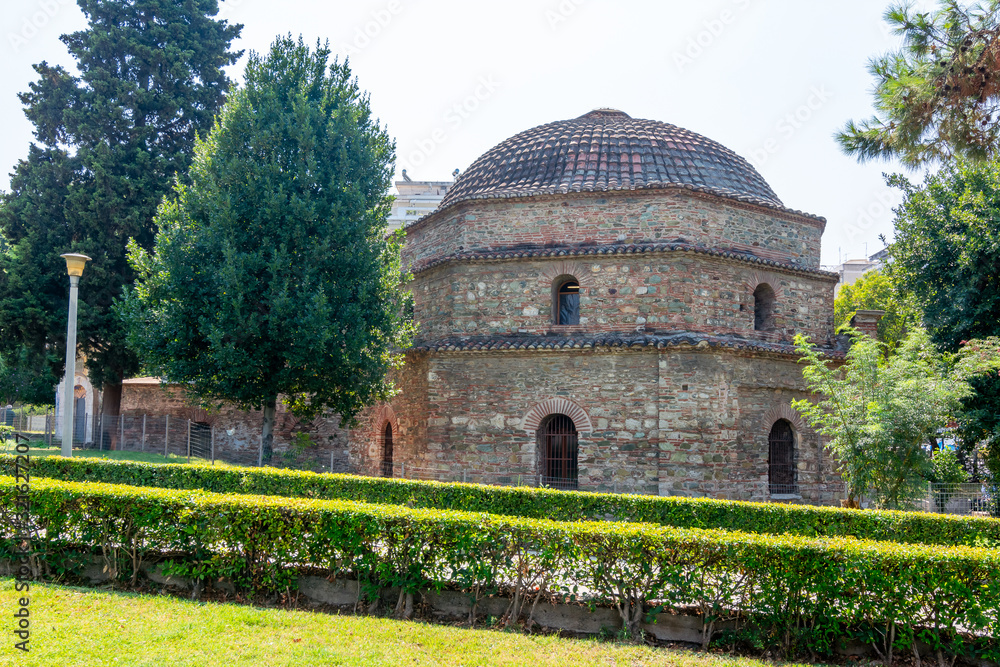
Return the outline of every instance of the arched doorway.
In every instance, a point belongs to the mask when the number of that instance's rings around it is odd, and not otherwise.
[[[383,441],[381,465],[381,475],[384,477],[393,477],[393,432],[391,423],[386,422],[383,433]]]
[[[795,436],[791,425],[787,420],[781,419],[773,424],[768,438],[769,448],[768,470],[769,486],[769,494],[774,495],[789,495],[798,493],[795,463]]]
[[[578,432],[572,419],[562,413],[548,416],[541,424],[539,430],[539,440],[541,459],[542,483],[558,489],[573,490],[578,489]]]
[[[81,384],[74,385],[73,440],[74,443],[83,443],[88,441],[87,434],[88,419],[87,410],[87,393],[85,388]]]

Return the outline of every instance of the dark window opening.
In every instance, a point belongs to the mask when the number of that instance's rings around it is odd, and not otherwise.
[[[775,295],[774,291],[770,286],[765,283],[758,286],[754,292],[754,329],[761,331],[769,331],[774,329],[774,317]]]
[[[795,439],[791,424],[785,420],[779,420],[773,426],[769,435],[769,491],[771,495],[798,494],[796,479],[795,456]]]
[[[383,437],[383,442],[381,466],[381,473],[383,477],[393,477],[393,433],[391,424],[387,423],[384,430]]]
[[[569,417],[560,414],[552,416],[540,427],[542,483],[557,489],[574,490],[578,489],[578,435],[573,421]]]
[[[579,308],[580,288],[578,281],[571,279],[563,282],[559,287],[557,291],[557,313],[556,324],[563,325],[578,325],[580,318]]]
[[[76,397],[74,403],[73,443],[81,443],[86,441],[86,429],[87,425],[86,404],[86,397]]]

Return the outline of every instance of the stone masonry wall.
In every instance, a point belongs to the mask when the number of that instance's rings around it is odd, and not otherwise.
[[[842,486],[834,469],[834,462],[824,456],[822,438],[806,426],[790,406],[791,400],[806,397],[800,366],[793,359],[683,351],[660,351],[658,362],[660,370],[659,426],[660,430],[660,494],[702,496],[768,502],[768,437],[774,422],[783,418],[791,423],[795,432],[797,481],[803,501],[818,504],[831,504],[841,497]]]
[[[680,239],[703,247],[751,253],[758,257],[809,268],[819,268],[820,242],[825,223],[821,220],[681,190],[651,190],[605,194],[587,193],[514,200],[481,200],[458,204],[415,225],[408,230],[403,256],[404,264],[418,266],[429,260],[458,252],[518,246],[540,246],[558,244],[606,244],[618,242],[672,242]]]
[[[553,413],[552,405],[572,405],[579,434],[579,477],[581,490],[637,492],[768,501],[768,435],[775,420],[788,419],[795,429],[799,488],[804,502],[833,504],[841,489],[830,460],[823,458],[820,438],[791,411],[790,400],[804,397],[800,367],[792,360],[691,349],[658,350],[592,350],[480,353],[410,353],[399,384],[406,389],[388,405],[371,412],[365,427],[352,431],[352,466],[375,469],[379,453],[379,434],[387,420],[398,419],[394,440],[395,460],[406,465],[410,476],[432,476],[437,479],[494,483],[529,483],[538,473],[538,450],[535,431],[525,428],[526,416]]]
[[[214,411],[206,411],[178,385],[127,382],[123,386],[121,414],[125,416],[125,443],[128,449],[138,449],[137,443],[141,443],[141,414],[149,415],[149,424],[157,423],[157,430],[149,429],[147,440],[149,450],[162,453],[165,443],[170,454],[185,454],[187,421],[200,422],[210,426],[214,434],[216,460],[242,465],[257,465],[263,414],[259,411],[242,411],[227,403]],[[348,433],[339,427],[339,417],[331,415],[305,422],[292,415],[279,400],[276,413],[274,432],[274,465],[288,464],[330,472],[332,452],[334,471],[346,472],[348,468]],[[315,444],[300,452],[291,447],[294,433],[307,433]],[[164,429],[156,418],[170,415],[170,440],[164,443]],[[118,439],[110,432],[107,445],[118,447]]]
[[[580,326],[573,331],[602,332],[612,331],[633,332],[638,326],[650,331],[693,331],[714,334],[729,333],[789,341],[796,332],[810,335],[817,342],[829,344],[833,331],[833,281],[690,253],[674,252],[654,254],[555,259],[454,262],[419,273],[410,285],[415,297],[415,319],[420,323],[420,339],[427,340],[456,335],[541,334],[571,330],[553,323],[552,304],[555,278],[569,274],[580,282]],[[775,329],[765,337],[754,331],[754,289],[763,282],[775,289]]]

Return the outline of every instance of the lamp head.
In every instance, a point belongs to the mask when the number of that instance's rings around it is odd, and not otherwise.
[[[67,272],[69,276],[74,276],[81,277],[86,263],[92,259],[90,257],[82,254],[72,253],[67,253],[60,256],[66,260],[67,268]]]

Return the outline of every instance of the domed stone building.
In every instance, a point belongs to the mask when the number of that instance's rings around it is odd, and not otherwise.
[[[833,294],[838,275],[819,270],[823,218],[788,209],[749,162],[716,142],[673,125],[605,109],[524,131],[482,155],[460,176],[436,211],[407,226],[403,261],[410,269],[419,336],[396,379],[400,392],[390,403],[368,411],[350,437],[352,469],[473,481],[539,484],[572,489],[833,503],[841,487],[819,438],[790,408],[790,400],[807,396],[791,338],[797,333],[807,334],[833,357],[841,356],[833,332]]]

